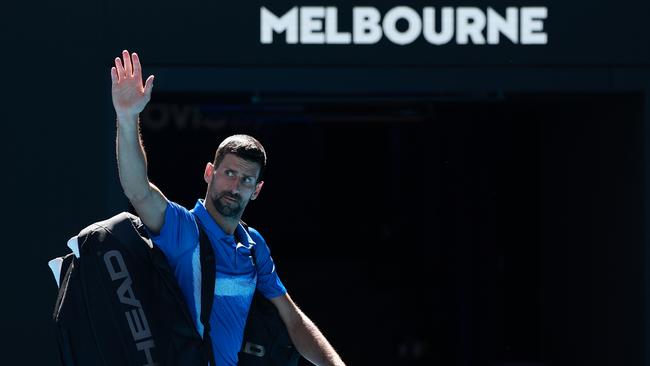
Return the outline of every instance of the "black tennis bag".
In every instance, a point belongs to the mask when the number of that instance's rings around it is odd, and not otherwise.
[[[250,307],[246,325],[241,349],[238,355],[238,366],[298,366],[300,355],[293,345],[287,330],[275,306],[258,291],[256,290]],[[251,251],[253,259],[256,263],[256,254],[254,246]],[[241,222],[247,231],[248,227],[245,223]],[[208,240],[204,235],[203,240]]]
[[[62,257],[61,282],[53,316],[58,342],[61,363],[65,366],[104,366],[203,365],[214,364],[210,339],[201,337],[197,332],[178,285],[163,253],[150,242],[139,217],[123,212],[107,220],[90,225],[78,234],[79,258],[72,254]],[[248,318],[238,365],[251,366],[296,366],[300,356],[291,343],[287,331],[274,306],[256,291]],[[212,294],[214,287],[214,254],[206,235],[201,231],[202,294]],[[211,311],[213,296],[202,296],[201,319],[205,329],[209,331],[208,315]]]
[[[282,321],[275,306],[259,292],[257,290],[254,295],[248,316],[241,350],[238,356],[238,366],[297,366],[301,355],[296,350]]]
[[[72,254],[64,257],[61,272],[62,278],[53,316],[56,327],[61,361],[64,366],[97,366],[208,365],[208,348],[196,330],[184,301],[180,290],[163,253],[149,241],[140,220],[135,216],[124,212],[107,220],[90,225],[78,234],[79,258]]]

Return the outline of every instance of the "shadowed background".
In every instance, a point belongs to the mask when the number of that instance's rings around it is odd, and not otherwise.
[[[151,180],[171,199],[189,208],[206,193],[201,174],[221,139],[235,132],[255,135],[267,149],[269,165],[262,195],[245,212],[244,220],[266,236],[282,280],[298,304],[314,320],[349,365],[650,365],[648,333],[647,169],[650,38],[642,25],[649,6],[631,1],[510,3],[474,1],[468,7],[548,6],[548,45],[434,46],[420,40],[404,47],[384,42],[370,46],[259,44],[259,7],[266,6],[280,14],[301,3],[142,2],[135,4],[75,1],[70,3],[10,4],[0,25],[3,54],[3,180],[6,206],[4,228],[2,364],[59,365],[51,318],[57,290],[46,262],[68,252],[65,241],[89,224],[130,208],[120,189],[114,151],[115,125],[110,96],[109,66],[123,48],[140,53],[145,75],[156,74],[152,101],[141,118]],[[383,2],[357,3],[386,10],[394,6],[457,6],[449,4]],[[351,5],[337,1],[341,28],[349,28]]]

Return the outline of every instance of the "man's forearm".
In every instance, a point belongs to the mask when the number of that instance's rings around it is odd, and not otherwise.
[[[290,336],[294,344],[302,356],[314,364],[321,366],[343,366],[345,365],[334,349],[329,343],[324,336],[316,326],[301,310],[297,309],[298,317],[289,329]]]
[[[147,169],[146,156],[141,142],[140,135],[138,117],[122,117],[118,116],[117,126],[117,136],[116,147],[119,175],[120,181],[125,194],[129,200],[133,202],[140,200],[148,194],[150,189],[149,182],[147,175]]]

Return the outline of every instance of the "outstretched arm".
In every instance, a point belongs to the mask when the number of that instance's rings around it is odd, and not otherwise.
[[[271,299],[271,302],[275,305],[279,312],[281,317],[287,328],[292,341],[302,356],[314,364],[321,366],[345,366],[342,360],[317,327],[295,304],[287,294]]]
[[[118,57],[115,60],[115,66],[111,68],[112,92],[112,99],[117,117],[117,140],[116,145],[119,174],[120,181],[125,194],[148,229],[158,234],[164,222],[165,210],[167,206],[167,200],[157,187],[150,183],[147,174],[147,166],[146,157],[140,136],[139,115],[150,100],[153,84],[153,75],[148,77],[144,85],[142,83],[142,73],[139,58],[135,52],[131,55],[125,50],[122,54],[123,60]]]

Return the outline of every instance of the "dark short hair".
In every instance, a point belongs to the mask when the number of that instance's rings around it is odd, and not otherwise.
[[[219,146],[216,151],[213,164],[216,168],[223,160],[226,154],[233,154],[245,160],[257,163],[260,165],[260,171],[257,180],[258,182],[262,180],[263,173],[266,167],[266,153],[264,148],[260,142],[251,136],[242,134],[238,134],[226,138]]]

